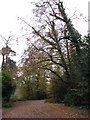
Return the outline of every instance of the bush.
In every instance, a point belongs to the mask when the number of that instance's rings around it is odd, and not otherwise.
[[[5,102],[2,102],[2,107],[3,107],[7,108],[12,107],[12,102],[11,101],[7,102],[3,101]]]
[[[4,106],[8,107],[6,106],[12,106],[9,104],[11,104],[10,100],[11,96],[15,89],[15,88],[12,84],[12,74],[11,76],[10,71],[7,65],[4,65],[2,69],[2,106],[6,107]]]
[[[65,96],[64,101],[65,105],[71,106],[75,105],[75,94],[73,93],[68,92]]]
[[[11,96],[11,101],[14,102],[18,101],[17,97],[14,95]]]

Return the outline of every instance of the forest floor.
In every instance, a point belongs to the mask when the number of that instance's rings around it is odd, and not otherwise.
[[[36,100],[32,101],[26,101],[20,102],[22,101],[16,102],[14,103],[13,107],[9,108],[4,108],[3,111],[2,117],[5,118],[88,118],[88,110],[74,107],[70,107],[66,106],[63,104],[46,103],[44,100]]]

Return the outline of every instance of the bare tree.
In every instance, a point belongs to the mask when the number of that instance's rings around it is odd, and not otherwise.
[[[9,45],[12,40],[12,36],[9,36],[8,39],[7,39],[1,35],[0,36],[1,37],[4,44],[4,45],[1,51],[2,53],[3,58],[2,65],[6,62],[8,62],[8,57],[10,53],[14,55],[16,54],[15,51],[12,50],[10,46],[9,48]]]

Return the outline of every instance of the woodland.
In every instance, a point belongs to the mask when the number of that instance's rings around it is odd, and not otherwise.
[[[20,22],[21,21],[32,30],[32,34],[33,38],[28,37],[26,40],[28,42],[28,46],[24,53],[23,57],[21,58],[21,62],[19,66],[18,67],[15,61],[11,59],[10,54],[13,58],[17,52],[13,51],[11,46],[9,46],[9,42],[12,40],[12,36],[9,36],[8,39],[5,39],[5,44],[6,46],[2,48],[2,56],[3,58],[1,72],[0,77],[2,81],[2,103],[3,107],[8,107],[12,106],[13,102],[19,101],[34,100],[40,100],[44,99],[48,102],[57,103],[64,103],[65,105],[74,106],[82,106],[88,108],[89,106],[89,101],[88,103],[89,95],[89,85],[88,85],[90,77],[90,67],[89,69],[90,63],[90,36],[89,31],[83,38],[82,36],[76,28],[75,28],[71,18],[67,15],[66,10],[64,7],[63,3],[59,0],[43,0],[40,2],[34,3],[35,6],[33,10],[33,14],[35,15],[35,19],[34,19],[36,24],[31,24],[24,20],[25,19],[19,18]]]

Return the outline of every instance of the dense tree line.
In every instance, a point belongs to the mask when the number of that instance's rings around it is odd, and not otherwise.
[[[23,72],[25,75],[25,67],[26,69],[26,75],[24,76],[33,76],[33,74],[37,76],[37,80],[39,83],[39,80],[41,85],[43,80],[46,90],[42,87],[43,89],[40,88],[40,92],[41,91],[45,90],[45,94],[54,101],[57,102],[64,102],[65,104],[72,105],[83,105],[88,106],[88,87],[89,67],[88,69],[89,63],[89,57],[90,57],[89,53],[90,35],[85,36],[83,39],[79,32],[75,28],[71,20],[66,13],[65,9],[62,2],[59,0],[54,1],[54,0],[49,1],[45,0],[35,4],[36,6],[34,10],[34,14],[36,15],[37,26],[34,27],[23,20],[28,26],[32,27],[34,38],[36,40],[35,43],[32,43],[32,48],[28,49],[29,56],[28,54],[28,59],[26,59],[23,66],[24,70]],[[36,86],[33,86],[34,90],[39,90],[39,85],[36,89],[37,84],[35,83]],[[29,89],[33,88],[32,87],[31,83],[27,83],[27,85],[30,85]],[[48,81],[50,82],[50,85],[45,85],[47,80]],[[34,83],[36,78],[32,78]],[[43,79],[42,76],[43,74],[45,74]],[[33,41],[29,39],[28,37],[28,41]],[[34,53],[30,53],[34,50]],[[40,55],[40,57],[37,56]],[[31,81],[30,79],[29,82]]]
[[[24,100],[43,99],[47,99],[52,102],[62,102],[68,105],[79,105],[88,106],[88,82],[90,78],[90,72],[89,68],[90,60],[90,36],[89,34],[86,36],[82,38],[81,34],[76,29],[73,24],[71,19],[68,16],[65,10],[63,3],[59,0],[44,0],[37,3],[35,3],[34,13],[36,26],[31,25],[25,21],[21,19],[24,23],[25,23],[31,28],[32,28],[33,39],[27,38],[28,42],[30,42],[30,44],[27,50],[25,51],[24,56],[21,61],[21,65],[19,69],[17,75],[17,70],[16,63],[12,60],[9,57],[10,52],[15,52],[11,50],[11,49],[8,45],[4,48],[2,50],[3,61],[2,66],[2,73],[3,101],[5,102],[9,102],[12,94],[12,91],[14,91],[13,81],[12,81],[15,76],[16,80],[15,82],[16,86],[16,90],[14,96],[19,100]]]

